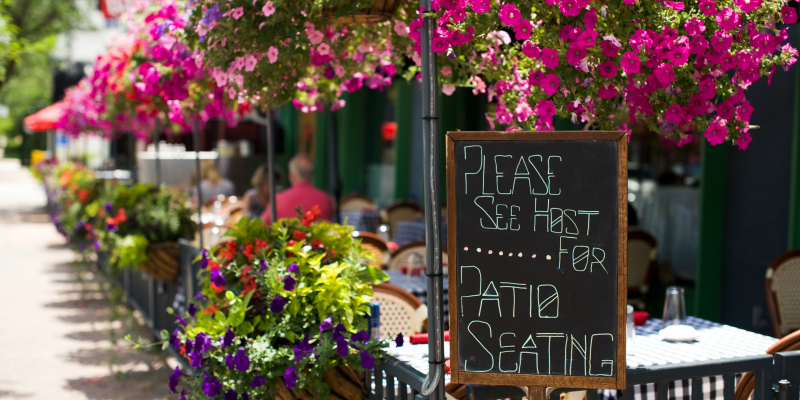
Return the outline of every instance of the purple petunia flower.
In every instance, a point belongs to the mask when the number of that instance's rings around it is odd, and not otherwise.
[[[182,389],[181,392],[181,397],[177,399],[180,400],[187,400],[186,396],[186,392],[185,389]]]
[[[299,267],[297,263],[292,263],[287,269],[288,272],[291,273],[298,273],[300,272]]]
[[[375,360],[374,357],[370,355],[368,350],[364,350],[364,351],[360,353],[360,363],[363,368],[369,370],[373,369]]]
[[[249,357],[246,355],[244,347],[239,347],[233,361],[237,371],[241,372],[245,372],[249,369],[250,363]]]
[[[204,298],[205,297],[206,297],[203,293],[199,292],[195,295],[195,299],[198,300],[200,300]]]
[[[190,303],[188,307],[188,312],[193,318],[196,314],[196,308],[194,304],[195,303]]]
[[[284,377],[284,382],[286,387],[288,388],[292,388],[296,387],[296,384],[298,379],[298,375],[297,375],[295,366],[290,366],[286,371]]]
[[[395,339],[396,347],[402,347],[404,343],[404,338],[402,334],[403,333],[398,333],[398,334]]]
[[[363,330],[351,336],[351,340],[354,341],[365,342],[369,340],[370,338],[370,334]]]
[[[222,14],[220,10],[219,4],[215,4],[215,5],[206,11],[201,22],[207,26],[213,22],[221,18]]]
[[[209,263],[208,255],[207,250],[203,249],[202,252],[201,263],[200,265],[201,269],[205,269],[208,267]]]
[[[289,291],[293,291],[295,287],[296,281],[292,276],[288,275],[284,278],[284,290]]]
[[[217,286],[224,286],[226,282],[225,278],[222,275],[219,269],[212,269],[210,273],[210,278],[213,283]]]
[[[286,304],[286,300],[282,297],[280,296],[276,296],[270,303],[270,310],[274,313],[281,313],[283,310]]]
[[[237,400],[238,396],[238,393],[232,389],[230,389],[225,393],[224,398],[224,400]]]
[[[330,317],[325,318],[321,324],[320,327],[320,332],[323,332],[329,330],[333,328],[332,319],[332,317],[328,316]]]
[[[113,210],[113,206],[111,202],[107,202],[104,206],[106,212],[111,213]]]
[[[230,354],[226,354],[225,357],[225,363],[227,367],[229,370],[233,370],[235,368],[234,361],[234,356]]]
[[[202,367],[203,357],[202,353],[196,348],[194,349],[196,350],[189,355],[190,361],[190,366],[193,368],[200,368]]]
[[[265,377],[260,375],[256,375],[253,379],[250,384],[251,388],[257,388],[263,386],[265,383]]]
[[[300,341],[295,345],[293,350],[295,359],[295,362],[299,362],[301,360],[305,358],[315,350],[314,346],[310,345],[308,341],[308,333],[306,333],[304,340]]]
[[[219,393],[221,389],[221,384],[218,378],[215,377],[208,374],[208,372],[204,372],[204,383],[202,384],[202,388],[207,397],[216,397]]]
[[[263,274],[263,273],[268,267],[265,260],[263,259],[261,259],[260,262],[261,267],[259,273]]]
[[[222,344],[222,348],[224,348],[232,345],[235,335],[231,330],[229,327],[221,340]]]
[[[95,251],[100,251],[101,247],[101,245],[99,241],[95,241],[92,243],[92,247],[93,247]]]
[[[186,328],[187,324],[184,319],[180,316],[176,316],[177,321]]]
[[[181,371],[179,366],[176,366],[172,374],[170,375],[169,379],[169,383],[170,393],[175,393],[176,391],[177,386],[183,374]]]
[[[336,337],[338,335],[343,335],[346,331],[346,329],[342,323],[338,323],[334,328],[334,337]]]
[[[243,400],[249,400],[249,393],[247,392],[242,392],[241,395]]]
[[[185,344],[184,349],[187,354],[192,352],[193,348],[193,345],[194,341],[190,339],[187,339]]]
[[[348,355],[349,351],[348,344],[344,336],[340,335],[335,338],[335,339],[337,343],[337,352],[340,357],[345,357]]]
[[[194,348],[196,352],[205,352],[207,349],[207,340],[209,339],[208,335],[203,332],[199,332],[195,337],[195,344]]]
[[[170,336],[169,338],[169,342],[172,347],[176,349],[180,347],[181,343],[178,337],[177,337],[179,330],[177,327]]]

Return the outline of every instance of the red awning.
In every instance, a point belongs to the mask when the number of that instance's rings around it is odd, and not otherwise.
[[[43,109],[23,119],[25,128],[28,132],[42,132],[52,130],[55,124],[61,116],[62,112],[62,102],[58,102]]]

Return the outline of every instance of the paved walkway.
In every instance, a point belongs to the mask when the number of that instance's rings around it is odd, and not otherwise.
[[[110,307],[105,290],[100,290],[105,280],[74,263],[74,255],[64,244],[64,239],[57,233],[44,210],[45,198],[42,187],[27,170],[12,161],[0,159],[0,399],[125,399],[138,400],[172,398],[168,393],[167,378],[175,362],[159,351],[134,350],[120,338],[134,329],[133,337],[148,335],[131,317],[110,323]],[[119,339],[114,346],[111,341],[112,331]]]

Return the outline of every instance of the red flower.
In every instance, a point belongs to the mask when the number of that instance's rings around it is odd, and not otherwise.
[[[77,196],[81,202],[86,202],[88,198],[88,193],[86,189],[82,189],[78,191]]]
[[[301,231],[294,231],[293,234],[294,239],[298,241],[302,241],[306,239],[307,236],[306,233],[305,233]]]
[[[117,220],[117,224],[121,222],[123,222],[127,221],[127,219],[126,212],[124,208],[120,208],[117,212],[115,218]]]
[[[237,246],[235,241],[230,241],[226,244],[226,248],[222,249],[219,250],[219,254],[228,261],[230,261],[234,259],[236,254]]]
[[[210,270],[215,270],[220,268],[220,265],[216,262],[212,260],[210,260],[209,259],[208,264]]]
[[[266,241],[264,240],[256,239],[255,242],[255,247],[256,251],[259,251],[263,249],[268,249],[269,247]]]
[[[324,246],[321,240],[319,239],[314,239],[311,244],[314,249],[322,249]]]
[[[243,252],[244,255],[248,257],[248,259],[252,259],[253,255],[253,245],[248,243],[244,251]]]
[[[217,286],[213,281],[209,283],[212,289],[213,289],[215,293],[220,293],[224,291],[225,289],[224,285],[222,286]]]
[[[290,240],[286,243],[290,246],[292,246],[296,244],[298,242],[294,240]]]
[[[212,304],[210,307],[202,311],[207,314],[212,315],[217,311],[219,310],[219,309],[216,304]]]

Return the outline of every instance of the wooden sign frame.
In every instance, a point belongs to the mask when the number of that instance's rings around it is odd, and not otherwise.
[[[626,389],[626,361],[627,277],[627,195],[628,149],[626,131],[569,131],[547,132],[519,131],[457,131],[447,133],[446,140],[448,239],[450,243],[448,247],[449,299],[450,330],[451,382],[461,384],[474,384],[549,387],[559,387],[593,389]],[[455,144],[462,141],[613,141],[617,143],[618,161],[617,185],[618,189],[617,322],[616,376],[607,377],[593,376],[547,375],[469,372],[459,370],[458,331],[458,299],[457,216],[455,161]]]

